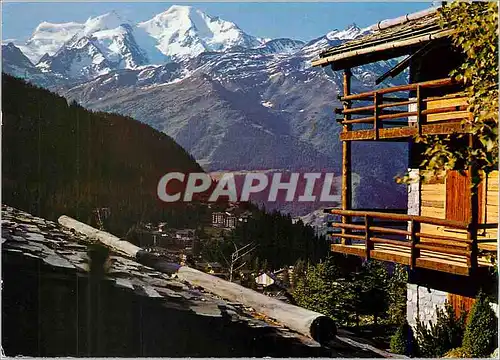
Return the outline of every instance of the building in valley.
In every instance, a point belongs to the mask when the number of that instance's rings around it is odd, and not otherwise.
[[[231,229],[235,228],[238,223],[248,222],[248,220],[252,215],[251,211],[241,209],[237,207],[232,207],[223,212],[212,212],[212,226],[224,228]]]
[[[406,213],[387,210],[367,210],[352,208],[352,170],[351,163],[353,144],[364,141],[379,142],[404,142],[408,144],[408,172],[418,176],[425,146],[414,141],[415,135],[453,136],[458,133],[469,134],[469,129],[465,120],[473,118],[467,107],[468,100],[461,85],[450,78],[449,73],[462,62],[462,55],[453,49],[450,36],[454,30],[441,27],[438,23],[439,15],[435,8],[378,23],[360,37],[325,50],[313,62],[313,66],[331,67],[332,71],[343,71],[343,93],[339,97],[343,107],[335,112],[340,115],[342,150],[342,209],[328,209],[324,211],[340,216],[340,220],[330,225],[339,231],[333,234],[332,251],[362,257],[407,265],[409,270],[407,320],[414,325],[417,314],[426,322],[435,318],[435,307],[449,300],[456,308],[464,304],[469,308],[480,288],[491,289],[495,288],[489,256],[497,254],[498,232],[498,170],[482,176],[482,181],[477,192],[471,192],[471,178],[477,169],[469,169],[464,173],[449,171],[444,176],[425,183],[419,179],[408,186],[408,204]],[[352,69],[358,66],[396,58],[397,65],[376,80],[372,90],[360,93],[351,93]],[[377,86],[386,79],[404,72],[409,76],[408,84],[389,87]],[[464,137],[473,144],[473,135]]]

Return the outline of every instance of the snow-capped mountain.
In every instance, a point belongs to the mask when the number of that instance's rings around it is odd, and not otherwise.
[[[8,59],[8,61],[3,61],[2,67],[2,71],[17,77],[30,79],[33,82],[41,86],[49,87],[52,82],[51,75],[43,73],[24,55],[22,51],[11,42],[8,43],[2,46],[2,55],[3,59]]]
[[[181,6],[173,5],[166,11],[155,16],[151,19],[140,23],[136,26],[142,29],[152,37],[157,40],[157,48],[165,55],[176,61],[186,60],[207,51],[223,51],[235,46],[241,46],[245,48],[257,47],[263,43],[263,41],[247,34],[240,29],[236,24],[206,14],[190,6]]]
[[[253,48],[262,47],[261,51],[266,52],[290,51],[303,43],[288,39],[266,41],[247,34],[235,24],[206,14],[190,6],[174,6],[144,22],[134,23],[123,18],[114,11],[100,16],[90,18],[84,23],[71,22],[60,24],[44,22],[39,25],[25,44],[15,43],[21,50],[41,71],[56,74],[70,81],[84,81],[120,69],[134,69],[147,65],[162,65],[168,62],[177,62],[190,60],[204,52],[222,52],[232,48]]]
[[[51,87],[70,100],[74,100],[91,109],[115,112],[131,116],[168,134],[193,155],[200,164],[210,171],[276,169],[327,171],[339,172],[341,146],[338,137],[340,126],[335,122],[332,108],[341,106],[336,97],[342,85],[341,74],[326,68],[312,68],[310,62],[323,50],[369,31],[353,25],[344,30],[335,30],[306,43],[290,39],[260,39],[246,34],[233,23],[209,16],[191,7],[175,6],[149,20],[138,24],[127,22],[113,14],[90,19],[54,52],[42,57],[35,68],[58,77]],[[393,176],[404,171],[406,166],[405,152],[401,144],[368,144],[356,144],[353,153],[354,172],[361,175],[362,189],[370,188],[370,193],[359,197],[356,202],[361,207],[372,208],[382,205],[404,207],[401,194],[383,187],[391,182]],[[388,61],[353,68],[353,91],[366,91],[374,86],[374,79],[395,64]],[[18,62],[17,57],[3,56],[3,66]],[[389,80],[392,84],[400,84],[406,80],[401,77]]]
[[[131,25],[114,12],[93,18],[89,18],[72,37],[66,40],[54,54],[45,54],[36,65],[41,71],[57,74],[67,79],[76,80],[87,80],[110,72],[117,69],[136,68],[150,63],[145,51],[139,47],[133,34],[134,30]]]
[[[46,54],[51,55],[55,54],[65,43],[84,28],[84,24],[72,22],[57,24],[46,22],[42,22],[34,31],[32,35],[25,44],[16,44],[29,59],[35,64]]]

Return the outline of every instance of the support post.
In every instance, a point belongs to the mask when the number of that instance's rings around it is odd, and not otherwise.
[[[422,100],[421,93],[421,89],[420,85],[417,85],[416,90],[416,110],[417,114],[416,118],[418,135],[421,136],[422,132],[422,121],[421,110]]]
[[[373,219],[369,216],[365,216],[365,256],[368,261],[370,258],[370,253],[372,249],[373,251],[374,246],[373,242],[371,240],[371,232],[370,228],[372,224]]]
[[[381,105],[382,101],[382,96],[376,92],[375,91],[374,98],[374,140],[379,140],[379,135],[380,121],[379,117],[380,113],[379,105]]]
[[[470,248],[470,258],[467,259],[467,264],[471,275],[475,273],[477,269],[478,265],[478,246],[477,239],[479,216],[479,199],[478,195],[479,190],[478,186],[473,186],[471,190],[471,195],[469,226],[467,234],[467,238],[472,241],[469,246]],[[472,186],[472,182],[480,175],[476,166],[472,165],[469,171],[469,175],[471,183],[470,185]],[[474,138],[471,133],[469,136],[469,146],[474,148]]]
[[[410,267],[412,270],[416,268],[416,261],[419,256],[420,258],[420,250],[415,246],[419,243],[419,238],[416,234],[420,232],[420,223],[416,221],[412,220],[410,221],[411,243],[411,260]]]
[[[347,210],[351,209],[352,203],[352,199],[351,162],[351,141],[342,141],[342,189],[341,193],[342,201],[342,210]],[[351,79],[352,73],[350,69],[345,69],[343,77],[343,97],[350,95],[351,87]],[[352,128],[352,124],[343,124],[342,132],[349,132]],[[343,105],[344,111],[350,109],[351,102],[344,100]],[[346,216],[342,216],[342,223],[345,224],[350,223],[350,218]],[[344,122],[350,119],[350,114],[344,114]],[[350,240],[342,238],[342,243],[346,244],[350,243]],[[348,233],[348,230],[342,228],[342,233],[344,234]]]

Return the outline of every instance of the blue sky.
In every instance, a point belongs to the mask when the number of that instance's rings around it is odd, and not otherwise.
[[[252,3],[246,2],[222,3],[194,2],[190,3],[182,2],[183,5],[191,5],[209,14],[235,23],[246,32],[254,36],[274,38],[287,37],[306,41],[321,36],[334,29],[342,29],[355,22],[360,27],[368,26],[382,19],[396,17],[430,7],[431,2],[335,2],[327,3],[323,2],[313,3]],[[181,3],[153,2],[110,2],[88,3],[78,2],[66,3],[62,2],[52,3],[45,2],[33,3],[4,3],[2,14],[2,39],[11,39],[26,40],[38,24],[43,21],[54,22],[66,22],[70,21],[83,22],[90,16],[96,16],[114,10],[132,21],[144,21],[156,14],[166,10],[170,5]]]

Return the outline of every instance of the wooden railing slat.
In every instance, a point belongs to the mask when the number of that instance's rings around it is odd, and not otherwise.
[[[331,227],[347,230],[353,230],[359,232],[355,234],[332,234],[333,237],[339,237],[345,239],[352,239],[364,241],[365,247],[365,258],[371,259],[371,252],[376,249],[374,244],[382,244],[406,247],[410,249],[410,264],[411,268],[415,268],[421,255],[421,250],[429,251],[442,254],[464,256],[471,273],[472,273],[477,265],[477,240],[474,240],[474,230],[472,225],[462,222],[424,217],[420,216],[402,214],[380,213],[382,212],[331,209],[331,213],[344,216],[348,218],[357,217],[364,218],[364,223],[352,224],[354,223],[331,223]],[[421,231],[421,224],[424,223],[428,224],[437,222],[448,227],[455,227],[461,229],[466,228],[468,232],[467,239],[443,235],[423,233]],[[406,220],[402,222],[410,225],[408,230],[390,228],[373,225],[378,218],[389,219],[399,221]],[[383,234],[405,236],[409,240],[401,240],[384,238]],[[380,233],[382,236],[374,236],[374,233]],[[388,223],[388,227],[397,223]],[[475,245],[476,251],[473,250]]]
[[[425,250],[442,253],[453,255],[466,256],[467,256],[471,253],[469,251],[461,249],[454,249],[435,246],[423,244],[424,243],[419,243],[415,245],[417,249]]]
[[[457,229],[468,230],[469,224],[465,222],[444,219],[440,219],[428,217],[413,215],[399,214],[379,212],[367,212],[354,210],[350,210],[332,209],[331,214],[339,215],[343,216],[358,217],[371,216],[375,218],[385,219],[399,221],[409,221],[413,220],[433,225],[444,226]]]
[[[388,228],[384,227],[372,226],[371,227],[370,229],[374,232],[378,232],[390,234],[401,235],[406,236],[410,236],[411,234],[409,231],[397,229]]]
[[[411,247],[411,245],[409,242],[405,241],[389,239],[377,237],[372,237],[371,240],[372,242],[377,243],[388,244],[406,247]]]
[[[425,238],[439,240],[448,241],[454,241],[464,243],[470,243],[473,241],[466,239],[460,238],[435,234],[425,233],[417,233],[416,235],[420,238]]]
[[[439,79],[419,83],[396,86],[388,88],[384,88],[379,90],[350,95],[341,97],[341,100],[355,100],[370,99],[376,94],[374,93],[383,94],[406,91],[416,90],[417,84],[423,88],[430,88],[451,85],[455,83],[451,78],[447,78],[443,79]]]

